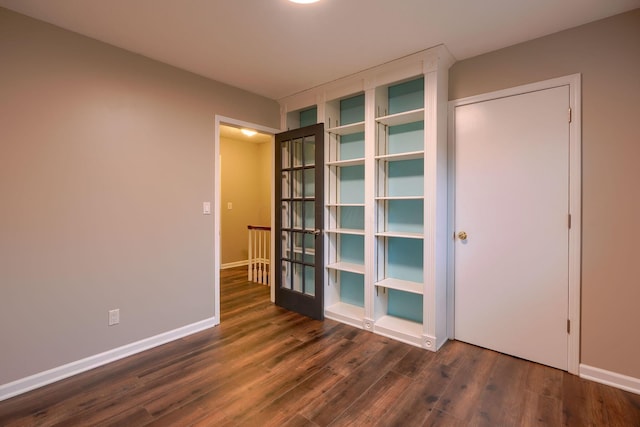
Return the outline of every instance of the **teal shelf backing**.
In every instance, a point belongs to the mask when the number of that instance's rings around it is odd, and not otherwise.
[[[387,196],[391,197],[414,196],[422,196],[424,185],[424,161],[421,159],[415,159],[413,160],[393,161],[389,163],[387,177]]]
[[[387,213],[387,229],[384,231],[396,232],[423,233],[424,229],[423,223],[424,219],[423,200],[388,200],[386,209]]]
[[[350,98],[344,99],[340,101],[340,125],[342,126],[350,124],[364,121],[364,93]]]
[[[424,121],[420,121],[402,125],[390,126],[388,132],[388,150],[387,154],[395,154],[418,151],[424,151]]]
[[[317,107],[313,107],[306,110],[300,111],[300,128],[312,125],[317,124]]]
[[[388,300],[387,313],[390,315],[419,323],[423,323],[423,299],[422,295],[415,294],[388,288]]]
[[[340,293],[340,298],[341,302],[350,304],[361,307],[364,307],[364,277],[362,274],[340,271],[339,273]]]
[[[340,196],[340,203],[364,203],[364,165],[356,165],[354,166],[348,166],[340,168],[339,192]]]
[[[416,282],[423,282],[424,278],[423,271],[423,239],[412,239],[393,237],[387,239],[387,254],[386,277]]]
[[[396,85],[391,86],[388,88],[389,110],[388,114],[394,114],[419,109],[424,107],[424,80],[422,77],[417,79]]]
[[[363,158],[365,154],[364,153],[365,142],[364,132],[360,132],[354,134],[344,135],[340,136],[339,147],[339,160],[345,160]]]
[[[345,234],[338,237],[340,238],[339,257],[341,262],[344,262],[363,265],[364,263],[364,236],[358,235],[349,235]]]
[[[341,206],[339,214],[339,228],[352,229],[364,230],[364,207],[360,206]]]

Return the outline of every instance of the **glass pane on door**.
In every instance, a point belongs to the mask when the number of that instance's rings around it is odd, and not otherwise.
[[[315,201],[305,201],[304,204],[304,230],[315,230]]]
[[[303,191],[303,171],[301,170],[296,170],[292,172],[293,180],[292,187],[293,193],[292,197],[297,198],[301,198],[304,196]]]
[[[281,174],[282,198],[290,198],[291,196],[291,172],[287,171],[283,171]]]
[[[311,197],[311,198],[315,197],[315,168],[308,168],[304,170],[304,193],[300,196],[303,196],[307,198]]]
[[[305,266],[305,284],[304,293],[308,295],[315,295],[315,267]]]
[[[304,138],[304,165],[306,166],[315,165],[315,136],[309,136]]]
[[[303,269],[304,266],[300,264],[294,263],[293,265],[294,269],[293,274],[293,285],[291,289],[294,291],[299,292],[301,293],[303,289],[303,277],[302,273]]]
[[[298,167],[303,166],[303,154],[302,139],[296,139],[292,141],[291,142],[293,146],[293,167]]]
[[[283,169],[292,167],[291,166],[290,161],[290,141],[286,140],[281,142],[280,151],[281,149],[281,161],[282,167]]]

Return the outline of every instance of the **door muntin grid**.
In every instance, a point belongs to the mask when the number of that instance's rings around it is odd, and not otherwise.
[[[311,135],[287,140],[281,142],[281,234],[281,275],[280,287],[295,292],[311,296],[315,296],[316,242],[316,220],[315,216],[316,192],[315,136]]]

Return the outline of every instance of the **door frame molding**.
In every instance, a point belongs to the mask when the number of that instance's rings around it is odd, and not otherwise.
[[[569,212],[571,216],[571,226],[569,230],[568,313],[571,329],[568,339],[568,373],[579,375],[580,350],[581,250],[582,213],[581,208],[582,176],[581,165],[582,154],[581,133],[581,77],[579,73],[566,76],[449,101],[448,124],[448,194],[448,235],[453,236],[455,225],[455,121],[456,107],[481,102],[564,86],[569,86],[569,104],[571,111],[571,120],[569,124]],[[447,291],[448,337],[454,339],[454,327],[455,247],[453,239],[448,238]]]
[[[214,248],[214,314],[219,325],[221,319],[220,314],[220,271],[221,259],[220,255],[221,247],[221,183],[220,140],[220,125],[226,125],[243,128],[250,128],[271,135],[271,166],[273,171],[275,164],[275,157],[273,147],[275,134],[280,132],[280,129],[273,128],[245,121],[222,116],[215,114],[214,162],[214,207],[213,211],[214,221],[214,234],[213,238]],[[270,266],[274,266],[274,233],[271,233],[270,252]],[[271,177],[271,205],[273,210],[275,199],[275,186],[273,177]],[[274,286],[270,286],[271,294],[271,301],[274,302],[275,298]],[[273,231],[275,225],[273,212],[272,212],[270,225]]]

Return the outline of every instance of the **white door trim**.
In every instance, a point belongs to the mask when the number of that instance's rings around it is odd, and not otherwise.
[[[220,274],[221,260],[220,256],[221,246],[221,178],[220,173],[221,169],[220,154],[220,125],[227,125],[244,128],[254,129],[260,132],[274,135],[282,131],[277,129],[219,115],[215,115],[214,163],[214,224],[214,305],[215,317],[220,324]],[[275,200],[275,189],[274,178],[272,175],[271,180],[271,205],[273,210]],[[273,255],[275,251],[274,242],[274,233],[271,233],[271,252],[270,266],[274,265]],[[275,170],[275,160],[273,147],[274,139],[272,137],[271,163],[272,171]],[[272,284],[271,289],[271,301],[275,302],[275,288]],[[275,219],[272,211],[270,227],[273,230],[275,226]]]
[[[569,132],[570,143],[569,152],[569,212],[571,216],[571,227],[569,231],[569,268],[568,313],[571,329],[568,340],[568,372],[579,375],[580,347],[580,294],[581,272],[581,170],[581,74],[566,76],[493,92],[450,101],[449,106],[448,138],[449,158],[448,172],[449,188],[448,214],[449,218],[448,236],[453,236],[455,225],[455,115],[456,107],[481,102],[563,86],[569,86],[571,117]],[[454,269],[455,256],[453,239],[450,237],[448,248],[448,311],[448,336],[453,339],[454,313],[454,288],[455,284]]]

